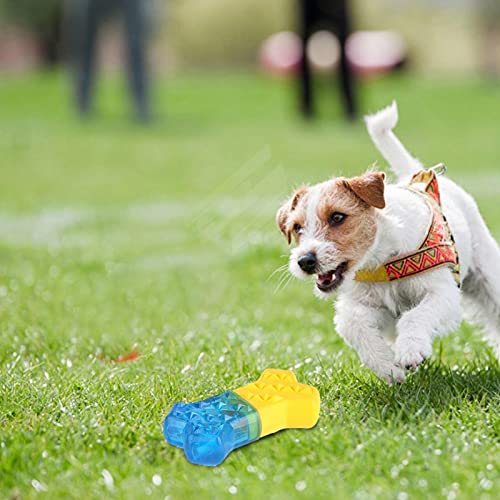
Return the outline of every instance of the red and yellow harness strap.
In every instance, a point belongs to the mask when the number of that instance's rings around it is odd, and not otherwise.
[[[460,269],[458,251],[451,231],[445,216],[442,211],[438,179],[434,170],[422,170],[413,176],[407,189],[424,197],[430,208],[431,215],[428,229],[422,243],[416,251],[393,258],[375,269],[360,269],[355,276],[355,280],[363,282],[387,282],[409,278],[445,266],[450,267],[457,285],[460,286]]]

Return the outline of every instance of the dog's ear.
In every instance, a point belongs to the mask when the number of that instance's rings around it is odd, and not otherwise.
[[[289,212],[289,203],[287,200],[278,210],[276,216],[276,222],[280,230],[284,235],[287,239],[288,244],[292,243],[291,242],[291,234],[287,227],[287,223]]]
[[[369,172],[361,176],[348,179],[345,180],[345,185],[352,191],[362,200],[369,205],[381,209],[385,207],[384,188],[385,173],[381,172]]]
[[[295,209],[300,199],[305,193],[308,188],[302,187],[295,192],[290,199],[287,200],[278,210],[276,216],[276,222],[280,230],[285,236],[289,245],[291,242],[291,230],[289,226],[288,221],[290,215]]]

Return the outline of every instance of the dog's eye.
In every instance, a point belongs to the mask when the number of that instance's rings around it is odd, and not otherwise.
[[[293,231],[298,235],[302,234],[302,226],[300,224],[296,223],[293,227]]]
[[[333,212],[329,217],[328,221],[331,227],[332,226],[337,226],[343,223],[348,215],[338,212]]]

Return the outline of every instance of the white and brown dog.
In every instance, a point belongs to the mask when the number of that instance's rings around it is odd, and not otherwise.
[[[290,252],[289,271],[299,279],[315,276],[315,293],[322,299],[337,293],[335,323],[337,331],[358,353],[362,362],[377,375],[389,382],[403,382],[406,369],[415,368],[431,355],[433,339],[457,329],[462,320],[462,310],[483,327],[500,360],[500,249],[488,230],[472,197],[446,177],[435,178],[434,174],[421,176],[422,165],[410,155],[392,131],[398,120],[396,103],[380,112],[366,118],[367,127],[373,141],[398,177],[398,184],[385,184],[385,173],[370,172],[355,178],[333,178],[322,183],[297,190],[278,211],[276,219],[280,229],[291,243],[292,236],[298,245]]]

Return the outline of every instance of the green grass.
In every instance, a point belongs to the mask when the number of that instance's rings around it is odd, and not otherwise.
[[[157,84],[158,119],[147,129],[129,123],[120,84],[107,81],[101,89],[97,119],[81,124],[70,111],[65,79],[53,75],[3,80],[0,85],[0,497],[143,498],[231,497],[230,491],[247,498],[497,498],[500,487],[500,369],[474,330],[464,324],[459,334],[436,343],[433,359],[400,387],[388,387],[371,375],[333,331],[331,305],[313,298],[310,285],[292,282],[283,288],[273,270],[286,262],[286,246],[273,221],[279,201],[298,183],[319,181],[331,175],[360,173],[378,157],[361,124],[347,125],[338,120],[335,98],[326,96],[320,121],[304,125],[292,111],[293,89],[285,83],[248,74],[221,74],[182,76]],[[474,194],[494,234],[500,238],[500,148],[497,110],[500,100],[500,89],[472,80],[398,78],[369,82],[363,89],[363,111],[374,111],[397,97],[401,113],[400,135],[427,165],[445,161],[451,174]],[[198,400],[253,381],[265,367],[294,368],[300,380],[317,386],[322,396],[320,423],[311,431],[285,431],[232,453],[219,468],[190,466],[181,451],[164,443],[161,424],[173,402]],[[122,365],[102,361],[130,351],[136,344],[142,359]]]

